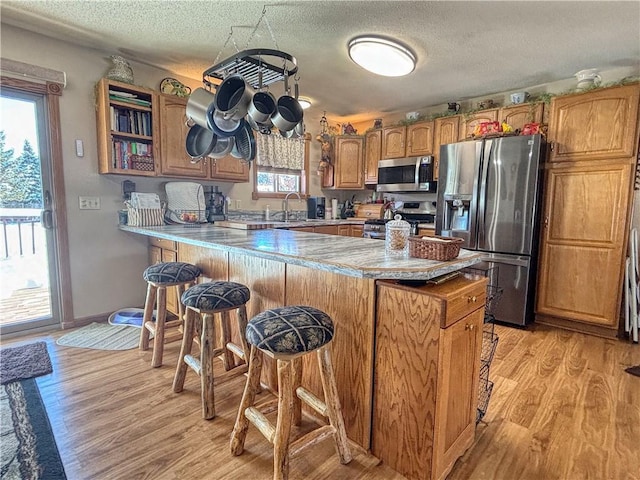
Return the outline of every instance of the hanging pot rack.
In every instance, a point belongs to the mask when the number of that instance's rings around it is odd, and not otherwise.
[[[259,48],[242,50],[209,68],[203,72],[203,83],[210,88],[214,88],[231,73],[238,73],[255,89],[260,89],[260,76],[263,87],[284,80],[289,77],[295,75],[298,71],[297,61],[295,57],[280,50]]]

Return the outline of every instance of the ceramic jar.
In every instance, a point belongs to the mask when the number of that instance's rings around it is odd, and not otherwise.
[[[111,55],[112,67],[107,74],[106,77],[112,80],[120,81],[124,83],[133,84],[134,80],[133,72],[131,67],[127,61],[122,56],[116,55]]]

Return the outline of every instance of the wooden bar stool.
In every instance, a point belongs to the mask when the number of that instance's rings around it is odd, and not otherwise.
[[[233,455],[242,455],[249,422],[253,423],[274,446],[274,480],[284,480],[288,478],[289,458],[326,437],[333,434],[340,462],[347,465],[352,458],[346,435],[331,359],[329,346],[334,334],[333,322],[326,313],[309,306],[289,306],[264,311],[250,320],[246,329],[247,339],[251,346],[248,377],[231,438],[231,450]],[[263,353],[277,360],[278,381],[277,420],[275,428],[265,416],[265,412],[273,411],[273,401],[256,408],[254,402],[259,386]],[[301,386],[302,370],[302,356],[316,351],[324,394],[324,402]],[[301,419],[301,400],[329,420],[329,424],[318,428],[290,443],[291,422],[299,426]]]
[[[188,366],[201,377],[202,416],[205,420],[215,417],[214,392],[214,385],[246,372],[248,368],[249,348],[244,335],[247,325],[246,303],[250,300],[250,290],[245,286],[236,282],[218,281],[199,284],[191,287],[182,294],[182,302],[187,309],[181,349],[173,384],[173,392],[180,393],[183,389]],[[231,342],[230,325],[230,314],[231,310],[236,310],[236,316],[241,337],[241,347]],[[202,323],[199,358],[194,357],[191,353],[196,326],[196,315],[200,315]],[[214,379],[213,359],[221,355],[226,373]],[[215,348],[216,329],[214,320],[217,315],[220,319],[220,348]],[[234,354],[246,362],[236,365]]]
[[[201,271],[199,267],[183,262],[164,262],[149,266],[143,273],[143,277],[148,283],[147,293],[144,310],[143,319],[139,343],[139,349],[144,351],[149,348],[150,333],[154,334],[153,346],[152,367],[160,367],[162,363],[165,333],[165,329],[183,323],[184,311],[182,303],[178,301],[179,319],[166,322],[166,288],[175,286],[179,299],[187,286],[195,282]],[[153,319],[154,304],[156,304],[157,316],[155,323]]]

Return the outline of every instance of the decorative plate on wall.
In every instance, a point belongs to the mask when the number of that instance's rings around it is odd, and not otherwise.
[[[191,88],[183,84],[179,81],[173,78],[166,78],[161,81],[160,86],[160,91],[165,94],[170,94],[175,95],[179,97],[185,97],[189,96],[191,92]]]

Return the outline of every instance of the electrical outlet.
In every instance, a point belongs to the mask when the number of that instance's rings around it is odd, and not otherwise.
[[[79,196],[79,208],[82,210],[100,210],[100,197]]]

